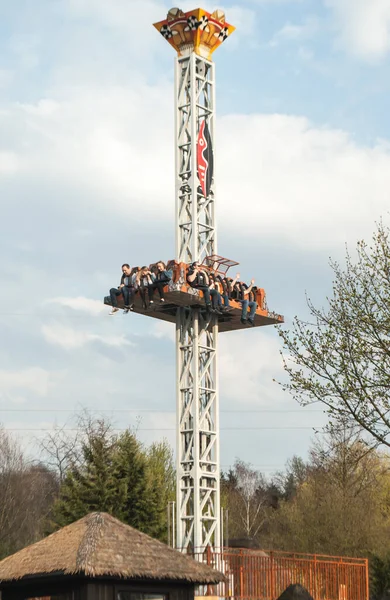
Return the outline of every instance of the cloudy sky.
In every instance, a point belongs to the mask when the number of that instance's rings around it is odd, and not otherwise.
[[[0,420],[34,452],[34,439],[46,428],[67,423],[73,411],[84,407],[113,418],[118,429],[139,423],[139,435],[146,443],[165,437],[174,444],[175,356],[172,327],[136,315],[108,317],[101,298],[119,281],[121,263],[142,264],[174,257],[173,69],[174,51],[152,27],[152,23],[163,19],[171,5],[159,0],[0,0]],[[270,308],[285,315],[287,326],[295,314],[305,315],[305,291],[320,304],[332,288],[328,257],[343,259],[345,243],[354,246],[358,238],[370,236],[378,217],[388,221],[390,178],[390,123],[388,100],[390,93],[390,0],[246,0],[220,6],[204,2],[205,9],[223,8],[237,30],[214,55],[217,66],[217,181],[220,254],[239,261],[241,274],[266,289]],[[277,332],[266,328],[220,335],[221,462],[225,469],[238,456],[270,474],[295,453],[305,456],[314,428],[324,423],[320,407],[302,409],[272,381],[283,376]],[[196,6],[186,0],[180,7],[187,10]]]

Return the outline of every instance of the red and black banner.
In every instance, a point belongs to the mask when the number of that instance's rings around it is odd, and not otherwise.
[[[211,188],[213,176],[213,153],[212,142],[209,128],[206,119],[204,119],[201,124],[198,135],[197,146],[197,166],[200,185],[203,195],[207,198],[209,195]]]

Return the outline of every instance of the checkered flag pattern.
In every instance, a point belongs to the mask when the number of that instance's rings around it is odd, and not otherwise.
[[[203,16],[202,16],[199,22],[199,28],[202,30],[206,30],[208,26],[209,21],[207,16],[205,15]]]
[[[191,31],[196,31],[199,25],[198,19],[193,15],[191,15],[187,20],[188,28],[185,28]]]
[[[172,31],[168,25],[163,25],[161,28],[160,32],[162,36],[166,39],[169,39],[173,37]]]
[[[218,38],[222,43],[227,38],[229,34],[227,26],[220,31]]]

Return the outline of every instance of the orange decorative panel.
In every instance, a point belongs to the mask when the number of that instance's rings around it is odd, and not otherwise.
[[[193,51],[204,58],[211,59],[211,55],[236,28],[229,24],[225,21],[225,13],[221,10],[217,10],[212,13],[209,13],[202,9],[196,9],[185,13],[180,8],[173,8],[168,13],[166,20],[153,24],[154,26],[180,55],[186,55]]]

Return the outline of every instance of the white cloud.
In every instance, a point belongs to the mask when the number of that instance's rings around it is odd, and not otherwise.
[[[226,17],[227,21],[237,29],[233,33],[231,39],[229,38],[226,42],[226,46],[223,47],[228,51],[233,48],[239,43],[242,43],[242,37],[246,40],[255,34],[259,36],[259,29],[255,27],[257,22],[255,10],[241,7],[237,5],[225,8]],[[212,12],[213,8],[209,10]]]
[[[0,151],[0,175],[12,175],[16,173],[18,169],[18,158],[16,154],[12,152],[6,151]]]
[[[255,330],[244,335],[240,332],[222,334],[220,341],[219,375],[221,390],[221,397],[232,402],[236,402],[238,406],[265,406],[271,403],[276,405],[276,401],[285,399],[279,386],[273,382],[273,378],[279,376],[281,369],[280,345],[277,336],[272,336],[261,330]],[[252,340],[248,338],[252,335]]]
[[[128,340],[124,334],[112,335],[106,335],[94,334],[89,332],[76,329],[58,324],[52,325],[44,325],[42,328],[42,333],[45,340],[50,344],[62,347],[66,350],[71,350],[80,348],[90,343],[99,342],[108,346],[119,348],[125,346],[134,346],[134,343]]]
[[[15,152],[3,152],[0,156],[0,171],[13,172],[19,163],[19,172],[27,179],[56,180],[60,186],[76,185],[87,197],[86,202],[97,203],[109,207],[113,204],[131,216],[135,200],[139,209],[149,211],[152,205],[161,208],[163,200],[172,197],[174,181],[162,156],[170,157],[172,153],[171,89],[164,85],[154,87],[141,84],[135,88],[130,82],[128,86],[103,88],[85,87],[69,88],[62,96],[61,100],[46,97],[33,104],[24,105],[19,104],[10,109],[7,114],[0,115],[0,130],[5,138],[12,131]]]
[[[348,52],[369,60],[374,60],[382,58],[390,51],[390,4],[389,0],[325,0],[325,5],[331,9],[334,15],[341,42]]]
[[[88,313],[97,316],[101,314],[106,311],[106,307],[99,300],[91,299],[81,296],[77,297],[61,297],[48,299],[44,304],[54,304],[70,308],[74,310]]]
[[[252,115],[221,116],[217,122],[217,208],[220,227],[231,232],[245,229],[246,235],[290,243],[298,248],[327,249],[331,252],[333,246],[368,233],[372,227],[374,219],[387,213],[390,184],[390,153],[388,145],[382,142],[373,147],[358,144],[344,131],[315,126],[305,118],[285,115]],[[152,215],[154,220],[167,221],[173,219],[174,180],[172,102],[171,85],[161,84],[153,86],[92,88],[84,87],[68,90],[68,96],[61,101],[55,100],[56,110],[36,110],[18,106],[2,120],[4,129],[14,128],[14,144],[19,146],[19,175],[27,188],[30,180],[40,181],[44,189],[49,176],[59,190],[72,183],[72,193],[67,202],[85,210],[92,206],[115,212],[124,218],[132,218],[135,210],[139,219]],[[36,106],[55,106],[50,102],[42,105],[38,102]]]
[[[373,147],[359,145],[344,131],[313,126],[306,118],[283,115],[251,115],[247,116],[230,116],[220,119],[218,126],[219,152],[217,156],[219,215],[224,226],[237,231],[245,231],[245,235],[280,241],[284,245],[291,245],[303,250],[331,249],[348,241],[355,243],[356,237],[370,235],[376,218],[387,215],[390,184],[390,152],[388,144],[378,143]]]
[[[113,0],[108,1],[106,0],[65,0],[65,11],[66,15],[72,14],[74,18],[89,18],[97,21],[105,26],[124,33],[131,36],[133,43],[146,45],[153,41],[153,34],[157,33],[152,28],[153,23],[165,18],[167,10],[162,2],[151,0]],[[149,24],[149,29],[144,25]]]
[[[9,69],[1,69],[0,67],[0,89],[5,89],[12,83],[14,75],[13,71]]]
[[[12,36],[9,41],[9,47],[11,51],[16,57],[18,60],[20,67],[26,69],[34,69],[39,65],[40,59],[39,53],[40,39],[37,34],[20,33]]]
[[[52,100],[43,98],[36,103],[38,104],[28,104],[20,103],[19,105],[22,110],[23,111],[28,114],[44,117],[52,116],[60,107],[59,103]]]
[[[248,0],[254,4],[261,4],[259,5],[266,4],[288,4],[301,3],[305,1],[306,0]]]
[[[176,337],[175,328],[174,324],[161,321],[157,321],[153,326],[151,334],[154,337],[158,339],[167,339],[174,342]]]
[[[276,46],[285,41],[302,41],[312,37],[318,32],[319,24],[317,17],[307,17],[302,24],[295,24],[288,22],[279,30],[275,33],[270,42],[270,46]]]
[[[47,395],[50,383],[50,373],[44,369],[37,367],[20,370],[10,371],[4,370],[0,370],[0,387],[3,393],[8,394],[14,390],[24,389],[29,390],[39,395],[43,396]]]

